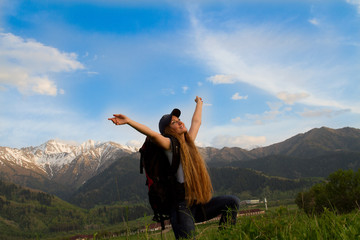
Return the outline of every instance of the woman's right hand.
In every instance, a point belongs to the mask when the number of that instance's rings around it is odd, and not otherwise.
[[[122,114],[115,114],[113,116],[115,117],[111,118],[108,118],[108,120],[110,120],[116,125],[123,125],[128,123],[129,122],[129,118],[126,116]]]
[[[198,103],[203,103],[203,101],[201,97],[197,96],[196,95],[195,102]]]
[[[128,124],[139,132],[149,137],[157,144],[161,147],[169,151],[171,143],[169,138],[163,136],[159,133],[152,130],[148,127],[133,120],[122,114],[115,114],[113,115],[114,117],[113,118],[109,118],[107,119],[111,121],[116,125],[121,125]]]

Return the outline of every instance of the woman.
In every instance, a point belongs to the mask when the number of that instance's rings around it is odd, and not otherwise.
[[[154,131],[144,125],[134,121],[123,114],[114,114],[114,118],[109,118],[114,124],[119,125],[127,124],[148,137],[165,150],[170,162],[172,161],[171,146],[171,139],[163,135],[170,135],[178,139],[180,143],[180,164],[176,176],[177,180],[184,189],[184,196],[179,198],[171,211],[170,220],[176,239],[183,238],[195,237],[195,222],[202,222],[216,217],[221,214],[220,225],[222,225],[228,221],[232,224],[236,224],[236,217],[240,202],[238,198],[233,196],[224,196],[212,197],[212,187],[210,178],[204,161],[198,151],[194,143],[201,124],[203,100],[197,96],[195,100],[196,104],[189,131],[179,118],[181,113],[179,109],[175,109],[169,114],[164,115],[159,122],[159,127],[160,133]]]

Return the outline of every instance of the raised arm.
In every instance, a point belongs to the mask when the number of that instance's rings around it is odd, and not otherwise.
[[[135,121],[122,114],[115,114],[113,116],[115,117],[111,118],[107,119],[110,120],[116,125],[125,125],[125,124],[129,125],[139,132],[151,138],[152,141],[156,143],[163,148],[168,150],[171,146],[170,139],[163,136],[159,133],[142,124]]]
[[[202,111],[203,101],[201,97],[196,96],[195,103],[196,101],[196,105],[194,113],[192,119],[190,128],[188,132],[188,133],[193,140],[195,141],[197,135],[201,124],[202,116]]]

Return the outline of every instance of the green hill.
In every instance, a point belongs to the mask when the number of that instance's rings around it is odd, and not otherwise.
[[[21,186],[0,180],[0,239],[18,240],[29,239],[48,239],[59,235],[66,236],[73,235],[78,232],[88,232],[93,233],[109,226],[121,223],[151,214],[149,208],[145,205],[136,204],[128,205],[116,203],[106,206],[97,206],[89,210],[83,209],[66,202],[53,195],[39,191],[21,187]]]
[[[54,232],[74,230],[79,229],[83,226],[86,212],[83,210],[64,201],[53,195],[39,191],[24,188],[14,184],[5,182],[0,180],[0,230],[2,239],[13,239],[36,238],[48,233]]]

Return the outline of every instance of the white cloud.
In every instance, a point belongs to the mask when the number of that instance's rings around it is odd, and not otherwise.
[[[285,91],[281,91],[283,92],[280,92],[276,95],[277,97],[278,98],[286,103],[286,104],[293,105],[294,103],[306,98],[309,97],[309,94],[304,92],[300,93],[289,93]]]
[[[250,149],[250,148],[254,148],[256,146],[262,145],[266,143],[266,137],[264,136],[245,136],[247,135],[239,136],[219,135],[212,139],[212,145],[216,147],[220,147],[224,146],[231,147],[240,147]]]
[[[77,55],[73,53],[62,53],[57,49],[43,44],[31,39],[24,39],[9,33],[0,33],[0,49],[1,53],[0,58],[0,83],[5,87],[15,87],[23,94],[33,94],[31,93],[56,96],[58,92],[55,80],[49,77],[52,73],[56,73],[72,71],[85,68],[82,64],[76,60]]]
[[[315,18],[310,19],[308,20],[309,22],[310,23],[316,26],[320,24],[319,23],[317,19]]]
[[[182,87],[183,93],[186,93],[188,91],[189,87],[188,86],[184,86]]]
[[[357,8],[358,13],[360,14],[360,0],[346,0],[347,3],[351,4],[356,6]]]
[[[212,76],[208,78],[206,79],[214,84],[232,84],[236,82],[235,76],[233,75],[214,75],[216,76]]]
[[[232,96],[233,101],[234,100],[245,100],[249,97],[247,95],[245,96],[240,96],[238,92],[236,93]]]
[[[47,77],[43,78],[35,78],[37,77],[33,78],[35,80],[32,89],[33,92],[43,95],[50,95],[54,96],[57,95],[57,88],[54,82],[50,81]]]
[[[242,120],[241,117],[237,117],[233,119],[231,119],[231,122],[236,123],[240,122]]]

